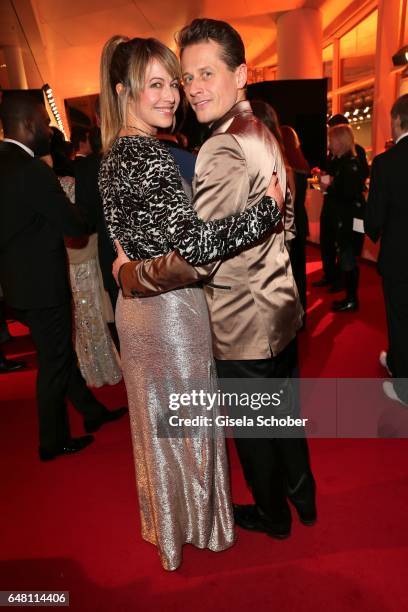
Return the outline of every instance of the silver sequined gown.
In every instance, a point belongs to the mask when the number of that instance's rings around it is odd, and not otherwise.
[[[103,281],[98,259],[97,234],[91,234],[88,239],[87,244],[81,248],[67,248],[70,281],[73,303],[74,324],[73,324],[75,348],[81,373],[89,387],[100,387],[107,384],[114,385],[120,382],[122,378],[120,359],[112,339],[107,322],[113,319],[112,309],[108,298],[103,286]],[[71,202],[75,204],[75,180],[71,177],[60,177],[60,183]]]
[[[169,403],[169,394],[191,392],[193,386],[214,393],[215,383],[207,308],[203,292],[201,288],[185,288],[147,299],[125,299],[119,297],[116,313],[116,323],[120,338],[124,378],[128,395],[141,520],[142,538],[157,545],[163,566],[168,570],[175,570],[181,564],[182,544],[189,543],[216,551],[226,549],[234,543],[233,520],[231,510],[228,471],[224,438],[219,436],[212,440],[203,428],[198,430],[198,437],[172,438],[157,437],[157,422]],[[199,412],[193,406],[189,416],[195,417]]]
[[[170,393],[188,393],[198,389],[214,393],[216,386],[208,313],[203,291],[199,286],[175,290],[155,297],[127,299],[119,297],[116,312],[116,323],[120,339],[122,366],[128,397],[141,521],[142,537],[157,546],[163,567],[168,570],[175,570],[182,561],[182,546],[187,543],[218,552],[234,544],[234,533],[225,442],[222,432],[213,437],[203,428],[194,436],[162,438],[157,435],[157,425],[168,408]],[[254,239],[262,233],[262,226],[270,224],[270,216],[254,209],[249,214],[205,224],[198,220],[183,190],[179,173],[167,148],[156,139],[143,137],[124,137],[118,139],[102,162],[99,182],[108,230],[112,239],[118,238],[127,255],[133,259],[155,257],[166,253],[176,247],[186,259],[204,263],[242,247],[249,233]],[[192,407],[190,417],[197,416],[197,408]]]

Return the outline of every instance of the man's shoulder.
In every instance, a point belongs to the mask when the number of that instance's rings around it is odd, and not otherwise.
[[[35,169],[39,163],[44,164],[39,160],[34,158],[20,147],[12,143],[0,142],[0,172],[2,177],[2,181],[6,182],[8,178],[16,183],[16,176],[25,175],[31,168]]]
[[[34,159],[30,154],[17,144],[5,141],[0,141],[0,154],[2,159],[6,160],[11,163],[20,164],[25,162],[28,163]]]
[[[385,166],[391,164],[400,159],[406,161],[408,153],[408,137],[406,137],[387,150],[379,154],[375,157],[373,161],[373,165],[377,165]]]
[[[216,154],[219,155],[223,153],[233,152],[235,153],[240,151],[240,146],[237,139],[233,133],[229,132],[221,132],[213,135],[208,138],[201,147],[197,157],[197,163],[199,163],[202,158],[208,155],[212,155]]]

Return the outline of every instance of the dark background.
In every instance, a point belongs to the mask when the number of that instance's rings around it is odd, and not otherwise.
[[[301,142],[303,152],[311,167],[315,166],[324,167],[326,158],[327,144],[326,124],[327,118],[327,79],[309,79],[305,80],[291,80],[269,81],[249,85],[247,93],[248,99],[261,99],[271,104],[277,113],[281,125],[289,125],[295,129]],[[179,129],[188,136],[190,149],[201,144],[209,134],[208,128],[199,124],[196,119],[193,111],[189,108],[185,120],[181,124]]]

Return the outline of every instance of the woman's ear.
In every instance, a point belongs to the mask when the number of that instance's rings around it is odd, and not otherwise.
[[[123,84],[119,82],[119,83],[116,84],[115,89],[117,94],[119,95],[123,92],[124,88]]]

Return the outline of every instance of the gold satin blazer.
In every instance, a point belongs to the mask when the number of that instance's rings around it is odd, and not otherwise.
[[[287,245],[294,234],[293,206],[289,195],[286,202],[285,223],[256,245],[226,260],[205,266],[193,268],[175,252],[156,259],[125,264],[120,271],[120,282],[124,296],[155,294],[204,280],[204,289],[209,310],[215,358],[223,360],[242,360],[265,359],[280,352],[294,337],[302,322],[303,313],[291,267]],[[212,135],[201,148],[197,159],[193,184],[193,203],[199,217],[205,221],[229,216],[255,204],[265,195],[273,173],[277,172],[282,191],[286,191],[286,176],[285,165],[278,144],[268,129],[253,114],[248,100],[238,103],[214,125]]]

